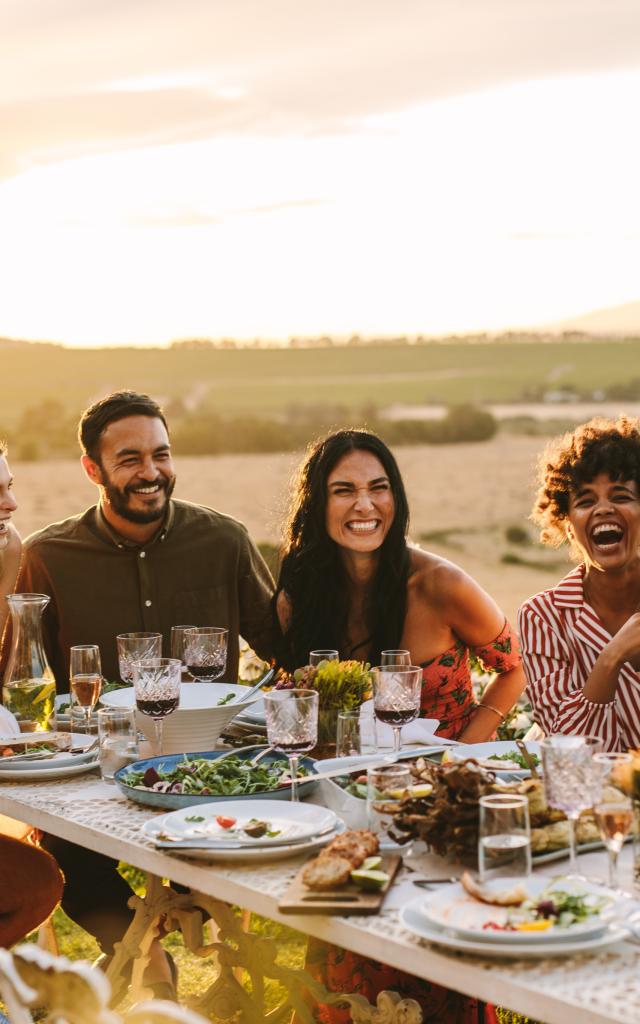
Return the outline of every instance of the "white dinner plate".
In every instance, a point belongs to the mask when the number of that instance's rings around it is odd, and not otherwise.
[[[264,699],[260,698],[252,703],[250,707],[240,713],[237,717],[238,721],[245,722],[255,725],[266,726]]]
[[[488,958],[496,957],[513,959],[536,958],[545,958],[597,952],[624,939],[629,932],[611,924],[602,932],[594,936],[546,944],[536,943],[517,945],[506,943],[491,943],[467,939],[447,930],[443,930],[425,918],[421,910],[423,898],[421,897],[402,907],[399,915],[402,923],[411,933],[429,942],[455,951],[468,953]]]
[[[204,846],[193,849],[162,847],[162,851],[204,861],[231,860],[241,862],[261,862],[274,861],[291,857],[320,848],[344,831],[346,827],[343,821],[338,818],[334,829],[323,834],[295,844],[274,846],[269,848],[261,847],[248,847],[228,850]],[[153,843],[162,829],[162,823],[166,815],[148,820],[142,827],[142,834]]]
[[[19,773],[7,768],[3,769],[0,763],[0,780],[17,782],[32,781],[49,781],[79,774],[99,767],[99,760],[95,756],[93,760],[86,760],[82,762],[46,768],[42,767],[36,768],[31,767]]]
[[[529,769],[521,769],[517,762],[502,761],[493,759],[491,755],[503,755],[509,753],[520,754],[516,745],[513,741],[497,741],[493,742],[474,744],[461,744],[451,749],[449,756],[455,760],[463,760],[469,758],[475,758],[483,767],[499,773],[503,773],[524,778],[530,775]],[[536,767],[541,768],[541,756],[540,747],[538,743],[528,741],[526,745],[530,753],[536,755],[540,760]]]
[[[244,799],[200,804],[196,807],[185,807],[164,815],[162,830],[168,837],[181,840],[202,840],[215,844],[241,842],[247,846],[267,848],[276,845],[299,842],[335,828],[337,817],[334,811],[315,805],[304,803],[294,803],[272,800],[248,800]],[[252,819],[269,822],[270,831],[278,832],[277,836],[252,838],[239,830]],[[221,826],[217,820],[221,818],[235,818],[238,831],[232,831]]]
[[[601,898],[606,898],[607,904],[601,911],[584,921],[562,928],[554,926],[542,932],[520,931],[508,932],[484,928],[490,921],[500,925],[506,924],[511,912],[517,911],[517,907],[506,907],[484,903],[474,898],[458,883],[443,886],[437,891],[424,898],[420,906],[420,912],[430,925],[453,932],[463,938],[482,943],[509,945],[546,945],[560,941],[566,942],[600,934],[607,928],[616,909],[616,900],[605,887],[591,882],[566,878],[550,879],[538,876],[507,879],[497,879],[486,883],[488,888],[497,891],[523,886],[534,899],[545,890],[555,889],[592,897],[595,903]]]

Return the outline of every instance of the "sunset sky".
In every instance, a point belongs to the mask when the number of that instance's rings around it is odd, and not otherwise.
[[[0,336],[57,340],[70,344],[161,344],[182,337],[287,338],[294,335],[468,332],[553,323],[593,309],[640,300],[640,3],[630,0],[0,0]]]

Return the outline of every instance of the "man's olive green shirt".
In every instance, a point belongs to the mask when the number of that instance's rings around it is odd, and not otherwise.
[[[111,681],[120,679],[115,635],[135,631],[161,632],[163,636],[163,655],[169,656],[170,632],[173,625],[211,625],[229,629],[227,668],[221,680],[235,682],[238,677],[238,638],[241,634],[262,657],[270,659],[272,652],[271,598],[274,584],[265,562],[241,523],[212,509],[172,499],[163,527],[147,545],[134,545],[110,529],[97,505],[82,514],[47,527],[27,538],[16,591],[47,594],[52,598],[43,615],[43,633],[47,656],[56,678],[58,692],[68,692],[69,647],[80,644],[99,644],[104,678]],[[6,636],[2,662],[7,659]]]

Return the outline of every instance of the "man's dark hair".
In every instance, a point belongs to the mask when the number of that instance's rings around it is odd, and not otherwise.
[[[160,419],[168,431],[167,423],[161,407],[149,396],[131,391],[121,391],[112,393],[92,405],[83,412],[78,429],[78,438],[82,451],[96,463],[100,463],[100,439],[107,425],[130,416],[141,415]]]
[[[355,451],[368,451],[379,459],[389,480],[395,504],[394,520],[380,549],[380,557],[365,609],[368,632],[366,643],[376,664],[382,649],[398,648],[404,623],[409,565],[407,542],[409,511],[404,485],[394,455],[379,437],[363,430],[351,429],[338,431],[318,441],[311,447],[299,473],[286,528],[281,568],[273,608],[279,591],[284,590],[291,603],[292,615],[290,630],[283,637],[278,627],[276,614],[277,659],[284,668],[294,669],[307,663],[309,651],[315,648],[336,648],[345,657],[358,657],[359,648],[350,648],[346,632],[348,616],[348,592],[346,574],[338,546],[329,536],[326,529],[327,480],[332,470],[343,457]]]
[[[542,542],[554,547],[560,546],[567,538],[565,527],[571,494],[600,474],[607,474],[612,481],[634,480],[640,488],[640,421],[623,416],[614,421],[601,417],[596,417],[567,434],[553,440],[540,457],[538,470],[539,488],[530,519],[540,527]]]

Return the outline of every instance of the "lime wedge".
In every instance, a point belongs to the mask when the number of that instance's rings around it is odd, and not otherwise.
[[[366,858],[362,865],[360,870],[371,871],[379,867],[382,862],[382,856],[371,856]]]
[[[351,880],[359,887],[367,891],[375,891],[381,889],[389,881],[390,876],[385,872],[374,870],[367,870],[359,869],[351,872]]]

